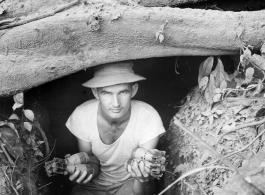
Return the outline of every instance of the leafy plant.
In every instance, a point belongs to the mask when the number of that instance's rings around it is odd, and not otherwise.
[[[24,100],[23,93],[20,93],[13,96],[14,102],[13,108],[13,112],[10,117],[3,121],[0,121],[0,146],[1,144],[0,155],[2,152],[0,163],[2,170],[0,169],[4,174],[8,184],[7,188],[10,187],[15,194],[21,194],[25,190],[31,191],[31,194],[37,194],[36,189],[34,189],[35,184],[34,184],[38,177],[38,173],[41,167],[35,165],[43,160],[44,154],[42,153],[46,152],[47,153],[49,149],[46,136],[36,120],[33,111],[28,109],[24,109]]]

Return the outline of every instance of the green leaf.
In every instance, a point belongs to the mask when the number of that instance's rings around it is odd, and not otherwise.
[[[16,183],[16,190],[18,190],[23,189],[23,185],[21,183],[19,179]]]
[[[224,136],[223,135],[223,139],[230,140],[237,140],[237,139],[235,134],[229,134]]]
[[[0,126],[6,125],[7,123],[7,121],[0,121]]]
[[[216,88],[215,91],[216,94],[218,94],[222,92],[220,88]]]
[[[211,72],[212,67],[213,65],[214,57],[209,57],[201,63],[199,68],[198,83],[200,83],[201,79],[204,77],[208,77]]]
[[[24,96],[22,92],[21,93],[15,94],[13,97],[13,98],[15,102],[15,103],[22,104],[23,106],[24,102]]]
[[[213,102],[213,98],[215,93],[216,86],[215,85],[215,80],[213,75],[211,72],[210,77],[210,79],[207,87],[205,91],[205,95],[206,101],[210,104],[214,103]]]
[[[222,91],[227,88],[227,83],[224,79],[220,84],[220,88]]]
[[[215,110],[215,114],[216,113],[219,115],[223,114],[225,111],[226,110]]]
[[[216,67],[214,71],[212,73],[215,78],[216,82],[216,87],[219,88],[220,88],[221,82],[225,80],[230,81],[230,79],[228,75],[224,70],[224,67],[222,61],[221,62],[220,58],[218,58],[218,62]]]
[[[13,123],[9,122],[8,121],[7,126],[8,126],[12,129],[14,130],[18,137],[19,137],[19,136],[18,132]]]
[[[12,120],[19,120],[19,118],[16,114],[12,114],[9,118],[10,120],[14,119]]]
[[[246,47],[244,51],[244,56],[249,57],[251,56],[251,51]]]
[[[34,113],[30,110],[25,110],[23,111],[26,117],[31,121],[35,120],[34,119]]]
[[[37,141],[37,142],[39,145],[44,143],[44,141]]]
[[[39,150],[35,151],[34,155],[36,156],[40,156],[43,157],[43,153]]]
[[[160,43],[162,43],[164,39],[164,34],[160,33],[158,38]]]
[[[26,130],[27,129],[29,131],[33,130],[32,129],[32,125],[28,122],[24,122],[24,126]]]
[[[219,93],[220,94],[215,94],[213,98],[213,102],[217,102],[221,100],[221,96],[223,96]]]
[[[209,117],[209,121],[210,127],[213,123],[214,119],[213,115],[210,115]]]
[[[232,124],[225,124],[222,129],[223,132],[226,133],[224,132],[228,132],[237,125],[236,124],[234,121]]]
[[[24,105],[16,102],[12,107],[13,110],[17,110],[16,109],[21,107],[22,106]]]
[[[201,114],[207,117],[211,115],[213,113],[209,111],[204,111],[206,112],[202,112]]]
[[[250,67],[248,69],[247,67],[245,74],[245,78],[244,83],[248,83],[251,82],[252,79],[254,74],[254,68]]]
[[[199,88],[201,93],[206,89],[209,79],[206,75],[205,77],[202,78],[199,83]]]

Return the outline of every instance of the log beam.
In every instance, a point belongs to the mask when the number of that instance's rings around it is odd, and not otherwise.
[[[89,67],[110,62],[156,57],[202,55],[225,55],[238,54],[243,42],[258,49],[262,45],[265,35],[265,11],[249,12],[225,12],[209,10],[205,10],[170,8],[150,8],[98,2],[94,0],[86,5],[83,4],[49,17],[12,28],[0,31],[0,84],[0,96],[7,96],[33,87]],[[161,43],[156,38],[158,34],[163,35],[164,39]]]

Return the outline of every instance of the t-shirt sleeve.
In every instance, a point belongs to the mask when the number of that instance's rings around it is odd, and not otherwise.
[[[84,141],[90,142],[90,141],[87,137],[84,125],[82,122],[82,115],[78,112],[77,108],[70,116],[67,121],[66,123],[66,127],[68,128],[70,132],[78,138]]]
[[[158,136],[162,136],[165,132],[162,121],[159,115],[156,111],[153,111],[148,117],[144,119],[143,123],[141,126],[141,131],[139,139],[139,145],[141,145],[150,141]]]

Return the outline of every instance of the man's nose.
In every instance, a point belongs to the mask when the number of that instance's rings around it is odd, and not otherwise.
[[[120,105],[120,100],[118,96],[116,95],[114,95],[113,98],[113,106],[115,107],[119,107]]]

